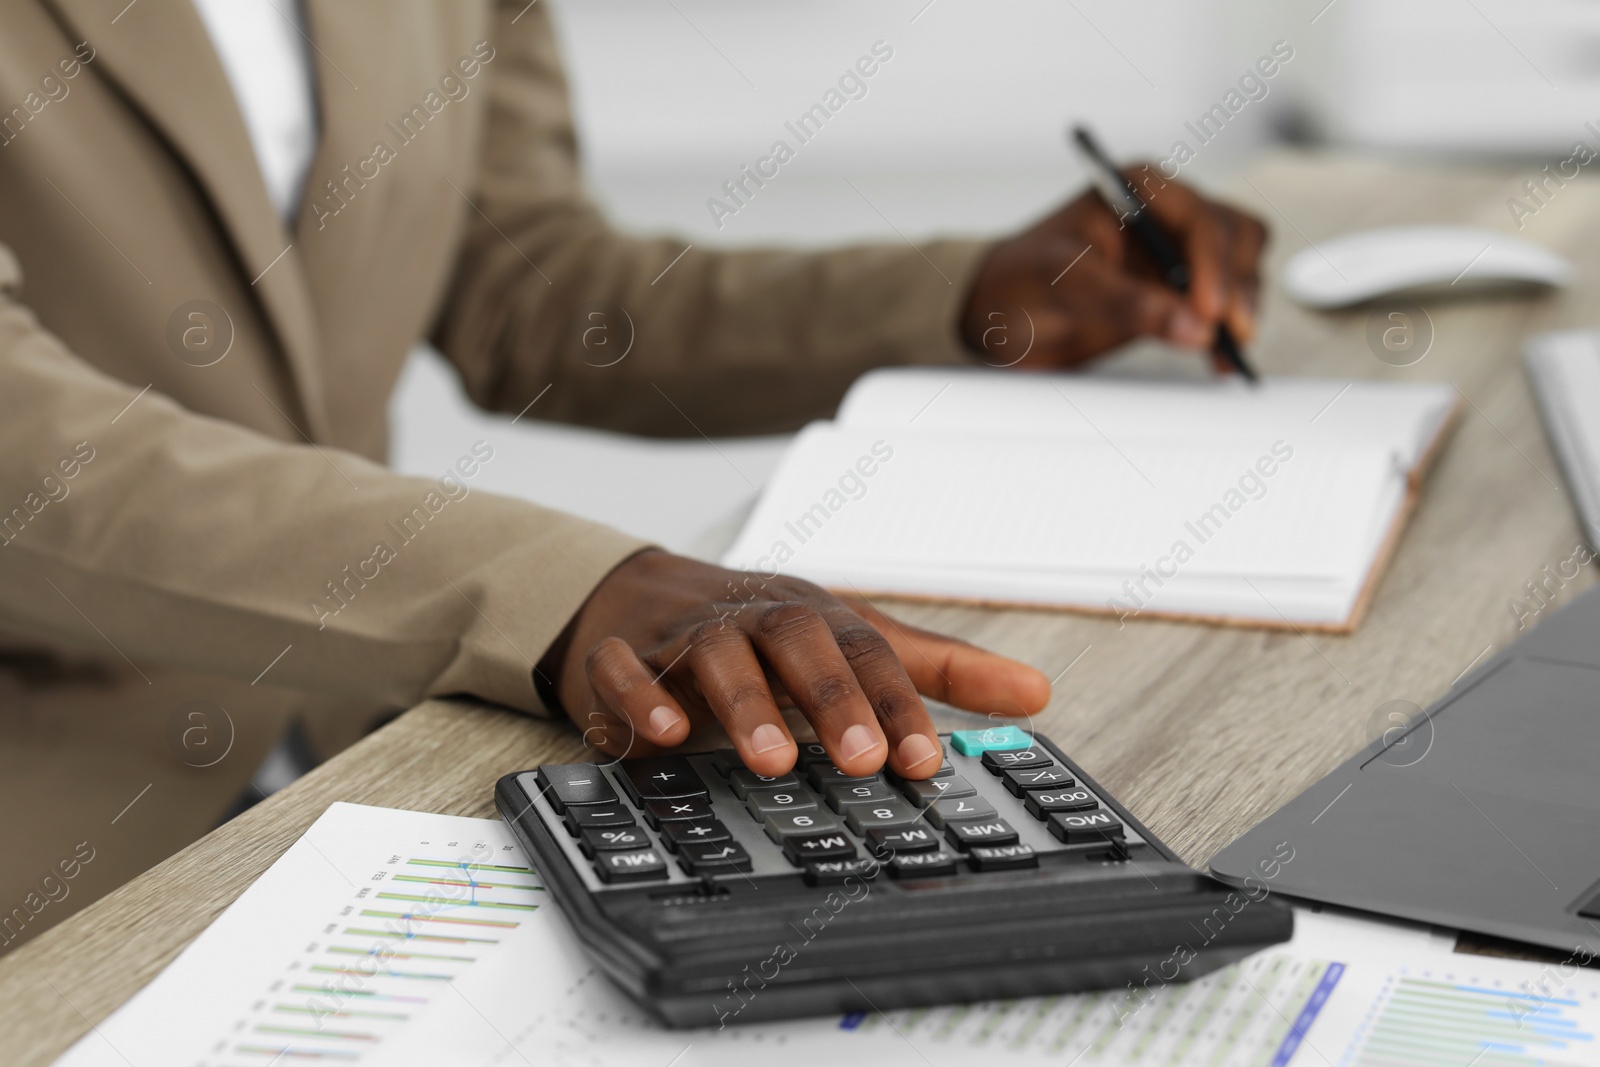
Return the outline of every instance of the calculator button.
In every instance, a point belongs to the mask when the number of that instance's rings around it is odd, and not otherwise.
[[[974,870],[983,872],[1034,867],[1038,867],[1038,855],[1031,845],[1023,844],[1012,844],[1000,846],[972,846],[968,851],[969,862]]]
[[[819,801],[816,795],[803,786],[784,789],[751,790],[746,799],[746,806],[752,816],[759,821],[774,812],[815,809],[819,807]]]
[[[635,818],[630,809],[619,802],[613,804],[574,806],[567,808],[566,819],[569,826],[575,833],[586,828],[629,826],[635,825]]]
[[[825,791],[830,806],[836,811],[844,813],[848,807],[863,804],[879,804],[900,799],[884,780],[880,779],[876,781],[867,781],[856,783],[839,782],[828,786]]]
[[[764,776],[747,769],[741,768],[733,771],[729,777],[730,788],[739,799],[746,799],[751,791],[759,789],[796,789],[800,787],[799,778],[793,773],[776,776]]]
[[[936,827],[943,828],[950,820],[971,820],[991,818],[997,815],[995,808],[982,798],[974,796],[968,797],[949,798],[935,802],[927,811],[929,821]]]
[[[791,862],[797,864],[820,860],[853,858],[856,854],[855,846],[842,830],[825,833],[791,835],[783,838],[784,853]]]
[[[686,822],[663,822],[660,826],[660,831],[663,841],[670,850],[677,851],[685,843],[717,843],[731,841],[732,835],[725,825],[716,819],[702,821]]]
[[[664,860],[654,849],[646,848],[633,851],[605,851],[597,853],[594,864],[595,869],[602,880],[608,883],[647,881],[666,878],[669,871]]]
[[[805,866],[804,877],[807,884],[814,886],[840,884],[853,877],[861,879],[871,879],[875,877],[880,866],[871,860],[861,859],[808,862]]]
[[[699,776],[685,758],[668,756],[624,761],[617,766],[624,788],[636,806],[652,799],[668,799],[706,795],[707,791]]]
[[[714,818],[714,812],[708,800],[704,797],[690,797],[670,800],[647,800],[644,806],[647,819],[653,826],[659,827],[667,823],[698,820],[710,820]]]
[[[1055,761],[1041,748],[1026,748],[1013,750],[987,751],[983,753],[982,762],[993,774],[1000,775],[1004,770],[1052,766]]]
[[[806,742],[798,744],[797,766],[808,766],[814,763],[831,763],[831,758],[822,744],[818,742]]]
[[[928,777],[933,779],[949,777],[955,773],[953,766],[947,759],[938,770]],[[891,771],[885,771],[887,777],[893,782],[902,786],[914,781],[920,781],[924,779],[907,779]]]
[[[619,800],[618,796],[598,766],[592,763],[541,766],[536,773],[536,781],[541,792],[558,814],[564,814],[568,805],[610,804]]]
[[[875,826],[866,828],[864,832],[870,852],[881,857],[911,852],[934,850],[940,846],[938,832],[924,825],[907,826]]]
[[[981,820],[950,822],[945,825],[946,838],[951,843],[964,850],[972,845],[997,846],[1013,844],[1018,840],[1018,833],[1003,819],[994,818]]]
[[[889,800],[875,804],[853,804],[844,809],[847,827],[855,833],[861,834],[872,828],[891,826],[901,826],[918,822],[921,814],[904,800],[892,795]]]
[[[1121,838],[1125,832],[1124,824],[1105,810],[1077,813],[1057,813],[1049,816],[1049,828],[1056,837],[1068,845],[1100,842]]]
[[[1074,778],[1063,768],[1056,766],[1002,770],[1001,777],[1008,789],[1014,796],[1023,797],[1029,790],[1040,789],[1065,789],[1076,784]]]
[[[745,768],[742,760],[734,749],[720,749],[710,753],[710,763],[718,775],[727,779],[733,771]]]
[[[1076,812],[1093,810],[1099,807],[1097,799],[1091,794],[1080,787],[1061,790],[1039,790],[1026,793],[1025,804],[1028,811],[1040,819],[1044,819],[1048,814],[1056,812]]]
[[[806,811],[778,812],[767,815],[765,822],[766,832],[773,841],[782,843],[783,839],[791,835],[842,831],[841,825],[832,814],[818,809]]]
[[[962,776],[952,776],[947,778],[939,778],[917,781],[913,780],[904,782],[903,790],[907,798],[917,807],[926,807],[938,800],[948,797],[968,797],[976,795],[976,789]]]
[[[935,851],[922,851],[897,855],[889,864],[891,876],[899,878],[945,876],[957,874],[959,860],[957,856],[942,848]]]
[[[951,732],[951,743],[958,753],[968,756],[979,756],[989,751],[998,750],[1031,748],[1034,744],[1034,738],[1026,732],[1015,726],[1002,726],[975,730],[955,731]]]
[[[857,776],[849,775],[830,763],[813,763],[808,767],[807,772],[812,784],[819,790],[826,790],[828,786],[835,784],[866,784],[885,781],[881,775]]]
[[[685,842],[679,846],[679,863],[690,873],[698,875],[752,871],[753,862],[748,852],[737,842],[725,841],[717,843],[697,843]]]
[[[580,834],[579,842],[586,855],[593,855],[598,852],[641,849],[650,847],[651,841],[642,828],[636,827],[616,827],[614,828],[586,828]]]

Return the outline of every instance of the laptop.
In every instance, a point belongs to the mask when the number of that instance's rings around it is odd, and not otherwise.
[[[1210,867],[1216,878],[1240,886],[1265,886],[1290,896],[1569,950],[1600,945],[1600,590],[1599,586],[1536,621],[1517,641],[1474,670],[1428,710],[1380,738],[1218,854]]]

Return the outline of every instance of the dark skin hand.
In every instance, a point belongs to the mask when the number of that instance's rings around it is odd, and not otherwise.
[[[799,752],[779,709],[782,701],[797,705],[838,767],[853,775],[870,775],[885,766],[908,778],[927,778],[941,767],[939,740],[921,695],[974,711],[1009,716],[1034,714],[1049,701],[1049,681],[1035,669],[959,641],[895,622],[862,601],[841,599],[804,580],[733,571],[658,551],[644,551],[624,561],[600,583],[539,666],[589,744],[614,756],[645,756],[682,745],[699,726],[718,720],[746,765],[764,776],[787,773]]]
[[[1192,276],[1189,293],[1181,294],[1163,284],[1143,249],[1098,195],[1089,191],[1048,217],[994,247],[973,282],[960,326],[965,343],[990,365],[1045,370],[1076,366],[1137,337],[1159,338],[1183,347],[1210,350],[1218,323],[1225,322],[1242,345],[1254,336],[1259,260],[1268,232],[1254,216],[1205,198],[1186,185],[1164,178],[1146,163],[1124,170],[1148,205],[1150,215],[1182,251]],[[1228,368],[1220,359],[1213,359],[1219,370]]]

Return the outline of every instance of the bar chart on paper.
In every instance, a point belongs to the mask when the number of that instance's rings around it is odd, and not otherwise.
[[[1448,939],[1417,929],[1387,928],[1345,916],[1298,912],[1296,941],[1190,983],[1165,986],[1143,994],[1127,990],[844,1017],[842,1030],[903,1041],[939,1067],[980,1050],[991,1058],[1023,1057],[1084,1067],[1154,1067],[1177,1063],[1205,1067],[1567,1067],[1600,1062],[1600,979],[1569,967],[1564,975],[1536,964],[1453,954]]]
[[[537,909],[543,890],[528,866],[440,858],[453,841],[433,855],[392,855],[369,876],[380,888],[361,887],[282,973],[234,1028],[240,1036],[219,1040],[216,1055],[245,1062],[291,1059],[356,1062],[395,1033],[519,927],[522,915]],[[471,844],[473,853],[492,853],[494,847],[480,841]]]
[[[1505,988],[1503,984],[1473,974],[1470,969],[1443,968],[1406,968],[1391,978],[1355,1043],[1359,1048],[1351,1062],[1359,1067],[1399,1067],[1403,1065],[1472,1063],[1477,1067],[1578,1067],[1600,1060],[1595,1031],[1600,997],[1593,989],[1572,988],[1547,980],[1535,983],[1531,989]]]

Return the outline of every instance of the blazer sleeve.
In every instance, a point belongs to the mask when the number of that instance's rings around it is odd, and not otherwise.
[[[878,365],[960,362],[967,358],[957,331],[958,312],[988,243],[959,240],[843,248],[819,252],[784,250],[714,251],[677,238],[641,239],[614,232],[582,190],[568,94],[547,5],[508,0],[497,7],[493,57],[487,66],[489,108],[465,241],[434,341],[459,370],[474,401],[493,410],[518,411],[540,394],[538,415],[612,429],[661,435],[731,434],[792,428],[832,410],[853,378]]]
[[[401,476],[351,453],[277,441],[235,424],[198,415],[160,394],[112,379],[74,355],[15,298],[22,275],[11,251],[0,244],[0,631],[48,638],[139,666],[162,665],[359,698],[375,706],[407,707],[431,695],[469,694],[517,708],[541,712],[532,668],[597,582],[643,544],[620,533],[526,503],[471,489],[468,476],[437,481]]]

